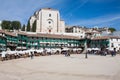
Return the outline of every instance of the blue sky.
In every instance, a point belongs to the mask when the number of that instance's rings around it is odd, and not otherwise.
[[[0,0],[0,20],[18,20],[23,24],[27,24],[27,22],[31,15],[33,15],[34,12],[42,8],[50,7],[51,8],[58,9],[60,12],[62,20],[64,20],[66,23],[66,25],[77,25],[91,27],[97,26],[100,27],[113,27],[117,29],[118,30],[120,30],[120,0]]]

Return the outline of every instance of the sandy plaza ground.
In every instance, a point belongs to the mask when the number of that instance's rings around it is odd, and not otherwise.
[[[88,55],[88,59],[85,59],[84,56],[86,55],[82,54],[75,54],[68,57],[63,56],[65,55],[58,55],[44,56],[34,57],[33,59],[29,58],[25,58],[17,59],[6,61],[0,61],[0,80],[120,80],[120,55],[114,56],[116,57],[112,57],[109,55],[105,56],[93,55]]]

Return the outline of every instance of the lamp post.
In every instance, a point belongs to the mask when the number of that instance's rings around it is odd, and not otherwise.
[[[87,35],[85,38],[85,58],[87,59],[88,58],[87,51]]]
[[[22,34],[21,36],[21,51],[22,49],[23,44],[22,41]]]

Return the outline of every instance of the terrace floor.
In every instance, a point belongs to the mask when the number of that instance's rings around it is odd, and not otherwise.
[[[93,55],[88,55],[88,59],[85,59],[84,56],[86,55],[82,54],[73,54],[69,57],[65,57],[64,55],[58,55],[44,56],[34,57],[33,59],[29,58],[25,58],[17,59],[6,61],[0,61],[0,80],[119,80],[120,78],[120,55],[119,55],[112,57],[109,55],[105,56]]]

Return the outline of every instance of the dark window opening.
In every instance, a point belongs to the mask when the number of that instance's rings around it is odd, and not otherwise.
[[[48,23],[51,24],[50,20]]]
[[[51,14],[49,14],[49,17],[51,17]]]

